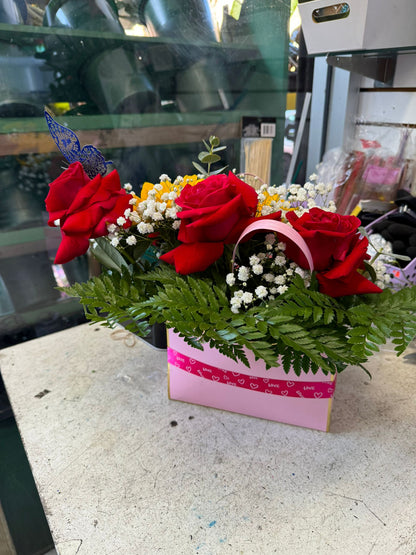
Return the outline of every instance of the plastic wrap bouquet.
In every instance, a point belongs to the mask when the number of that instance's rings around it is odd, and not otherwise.
[[[83,165],[81,155],[51,184],[46,200],[50,226],[60,226],[62,238],[54,263],[64,264],[90,250],[103,266],[102,275],[64,289],[69,295],[79,297],[88,319],[112,327],[119,323],[139,335],[146,336],[154,323],[165,324],[196,350],[208,345],[227,357],[248,366],[247,350],[264,362],[267,368],[281,365],[286,372],[315,374],[319,368],[326,374],[339,373],[349,365],[363,366],[380,345],[391,339],[399,356],[416,334],[416,287],[411,286],[392,292],[382,261],[384,254],[375,250],[369,255],[369,241],[357,217],[337,214],[327,186],[312,179],[304,185],[274,186],[262,185],[257,191],[232,171],[209,171],[220,158],[220,139],[211,136],[195,165],[199,174],[174,178],[162,174],[156,184],[145,182],[136,194],[129,184],[122,186],[116,169],[108,172],[104,163],[101,173]]]

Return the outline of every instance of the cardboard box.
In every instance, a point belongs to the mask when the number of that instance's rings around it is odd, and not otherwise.
[[[218,351],[207,346],[201,351],[190,346],[172,330],[168,330],[168,376],[169,398],[280,422],[328,432],[332,402],[335,389],[335,375],[325,375],[320,369],[315,375],[309,374],[297,377],[292,369],[288,375],[281,366],[266,370],[264,361],[255,361],[252,352],[246,352],[251,364],[249,368],[222,355]]]
[[[299,4],[299,8],[306,45],[309,54],[319,54],[412,47],[416,46],[416,7],[415,0],[348,0],[344,1],[330,0],[311,0]]]

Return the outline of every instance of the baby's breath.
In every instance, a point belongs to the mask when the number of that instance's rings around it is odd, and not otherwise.
[[[391,243],[390,243],[379,234],[372,234],[370,243],[367,250],[368,254],[375,259],[370,263],[376,274],[376,278],[375,283],[382,289],[386,288],[391,283],[391,276],[385,264],[394,264],[394,259],[390,256],[393,252]]]
[[[284,253],[286,247],[285,243],[277,242],[275,234],[267,234],[263,244],[267,252],[259,252],[248,257],[248,265],[235,266],[234,271],[226,275],[226,282],[231,291],[230,306],[232,312],[237,313],[257,304],[272,301],[276,296],[285,293],[295,274],[299,275],[308,287],[310,280],[310,273],[287,259]],[[268,252],[268,246],[273,250]]]
[[[295,184],[276,186],[272,187],[266,184],[262,185],[259,190],[258,195],[257,216],[265,216],[277,211],[281,210],[283,219],[287,211],[294,211],[299,217],[313,207],[318,207],[328,211],[335,212],[336,208],[335,203],[329,198],[332,191],[332,185],[316,182],[318,178],[316,174],[313,174],[308,182],[303,186]]]
[[[162,174],[159,178],[159,183],[154,184],[149,182],[143,184],[140,196],[132,193],[133,199],[129,202],[132,208],[125,211],[124,216],[132,225],[132,233],[135,229],[140,235],[147,235],[156,231],[159,227],[167,224],[171,229],[176,230],[179,228],[178,214],[180,208],[175,202],[182,190],[187,185],[193,186],[201,180],[195,175],[177,176],[173,182],[167,174]],[[120,226],[124,224],[117,222]]]

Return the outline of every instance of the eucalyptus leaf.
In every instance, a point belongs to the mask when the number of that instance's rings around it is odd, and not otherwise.
[[[203,152],[198,155],[198,159],[203,163],[207,164],[211,164],[217,162],[221,160],[220,156],[216,154],[212,154],[204,152]]]
[[[206,176],[207,175],[207,171],[199,164],[196,162],[192,161],[193,166],[198,170],[201,174]]]
[[[393,253],[382,253],[382,255],[387,257],[399,260],[406,261],[410,261],[411,259],[409,256],[405,255],[401,255]]]
[[[202,160],[205,156],[209,156],[210,155],[210,151],[203,151],[198,154],[198,158],[200,161],[204,161]]]
[[[211,172],[210,171],[210,175],[217,175],[221,173],[226,169],[227,169],[228,166],[225,166],[223,167],[218,170]]]

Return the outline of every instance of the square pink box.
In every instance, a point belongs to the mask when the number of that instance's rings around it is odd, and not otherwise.
[[[246,351],[250,364],[250,368],[234,361],[207,346],[201,351],[190,346],[177,334],[168,329],[168,377],[169,399],[178,400],[289,424],[325,431],[329,430],[330,416],[333,396],[335,389],[335,375],[326,375],[320,370],[314,375],[310,373],[297,376],[292,369],[287,375],[281,366],[267,370],[263,361],[255,361],[252,352]]]

